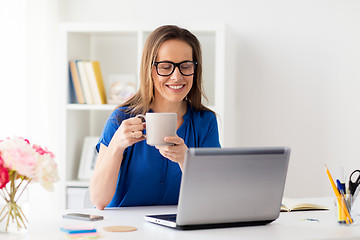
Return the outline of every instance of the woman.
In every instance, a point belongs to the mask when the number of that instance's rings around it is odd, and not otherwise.
[[[177,204],[178,200],[183,163],[188,147],[220,147],[216,117],[214,113],[201,103],[202,95],[202,64],[200,43],[196,37],[187,30],[174,26],[167,25],[157,28],[148,38],[145,44],[141,62],[140,79],[140,88],[135,96],[117,108],[111,115],[106,123],[102,134],[96,147],[99,153],[94,173],[90,182],[90,189],[91,201],[99,210],[106,207]],[[177,112],[177,137],[165,137],[165,141],[173,144],[154,147],[147,145],[143,134],[144,126],[141,119],[134,116],[148,112]]]

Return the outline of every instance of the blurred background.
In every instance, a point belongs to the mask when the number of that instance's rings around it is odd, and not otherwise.
[[[226,108],[230,109],[236,116],[232,127],[232,137],[226,141],[225,147],[270,146],[289,146],[292,150],[285,191],[286,197],[308,197],[331,196],[332,191],[324,169],[325,162],[335,176],[342,167],[347,176],[356,168],[360,167],[359,147],[360,139],[360,14],[360,1],[351,0],[270,0],[224,0],[220,1],[198,0],[167,1],[161,0],[146,1],[98,0],[16,0],[12,1],[0,1],[0,139],[15,135],[23,136],[58,153],[62,150],[58,134],[58,128],[62,121],[60,112],[63,95],[57,90],[60,71],[59,62],[61,40],[59,36],[59,23],[104,23],[137,24],[150,23],[154,25],[174,24],[185,27],[195,24],[225,24],[231,32],[236,44],[233,50],[235,54],[234,66],[236,95],[234,101],[226,103]],[[51,195],[34,185],[30,197],[35,202],[52,207],[56,206],[57,196],[65,193],[59,191]],[[59,166],[62,160],[57,158]]]

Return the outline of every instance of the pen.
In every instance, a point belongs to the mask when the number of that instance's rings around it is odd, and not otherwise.
[[[341,183],[339,179],[336,180],[337,188],[339,191],[343,191],[345,195],[345,187],[343,183]]]
[[[334,192],[337,198],[340,205],[344,211],[346,216],[345,219],[346,223],[353,223],[353,221],[345,204],[345,199],[343,199],[339,192],[331,175],[326,165],[325,164],[326,172],[327,174]]]
[[[347,222],[345,220],[346,217],[345,214],[344,209],[340,207],[340,204],[338,204],[338,209],[337,207],[338,215],[338,221],[339,223],[343,223]],[[343,186],[338,178],[336,181],[337,188],[342,197],[345,198],[344,194],[343,193]]]

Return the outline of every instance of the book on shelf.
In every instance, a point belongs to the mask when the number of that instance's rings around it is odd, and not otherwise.
[[[79,74],[79,76],[84,95],[85,101],[88,104],[93,104],[94,102],[90,87],[90,84],[86,73],[85,66],[85,61],[81,60],[75,60]]]
[[[106,104],[107,102],[107,100],[105,88],[102,75],[99,61],[92,61],[93,68],[95,76],[95,77],[97,84],[98,90],[100,94],[101,102],[102,104]]]
[[[74,85],[73,83],[71,73],[69,68],[69,77],[68,94],[68,102],[71,103],[78,103],[78,100],[75,92]]]
[[[314,203],[313,203],[306,201],[296,200],[298,199],[283,198],[282,201],[281,212],[303,211],[309,211],[314,210],[312,211],[319,210],[329,210],[329,208],[325,206]]]
[[[81,85],[77,68],[75,61],[70,61],[69,66],[70,85],[70,96],[75,95],[75,99],[70,101],[71,102],[76,102],[80,104],[84,104],[85,103],[82,89]]]
[[[70,75],[70,79],[73,84],[69,86],[70,96],[76,95],[75,100],[71,100],[70,102],[84,103],[89,104],[106,104],[107,102],[106,93],[102,75],[99,61],[81,60],[77,60],[73,61],[70,61],[69,67]],[[70,89],[73,87],[75,89]]]
[[[92,61],[83,61],[86,74],[86,75],[90,89],[94,105],[95,104],[101,104],[101,98],[100,93],[98,89],[97,82],[95,75],[93,66]]]

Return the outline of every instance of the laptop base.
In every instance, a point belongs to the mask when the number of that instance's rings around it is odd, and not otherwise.
[[[265,225],[270,223],[274,221],[276,219],[270,220],[259,221],[239,222],[220,223],[212,224],[206,224],[184,225],[177,225],[176,222],[176,214],[169,214],[167,215],[148,215],[144,218],[152,223],[159,225],[164,226],[175,229],[184,230],[194,230],[207,229],[222,228],[241,227],[254,226]]]

